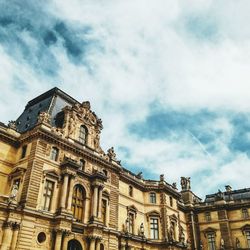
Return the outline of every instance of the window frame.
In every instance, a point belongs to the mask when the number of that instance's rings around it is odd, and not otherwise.
[[[26,157],[27,153],[27,149],[28,145],[26,144],[27,145],[23,145],[21,149],[21,154],[20,159],[24,159]]]
[[[87,144],[88,129],[87,128],[85,125],[81,125],[79,129],[79,132],[78,141],[83,144]]]
[[[150,234],[150,239],[157,240],[159,239],[159,218],[155,217],[151,217],[149,218]]]
[[[244,219],[248,219],[249,217],[248,209],[246,208],[242,208],[241,213],[242,211],[242,218]]]
[[[149,202],[152,204],[156,204],[157,202],[156,193],[154,192],[150,192],[149,195]]]
[[[57,161],[59,156],[59,149],[57,147],[53,146],[51,149],[50,158],[50,160]]]
[[[128,192],[130,197],[133,197],[133,186],[129,185]]]
[[[73,213],[73,217],[77,220],[75,221],[82,222],[83,224],[85,210],[86,192],[83,186],[79,184],[76,184],[73,189],[72,197],[71,210]],[[79,190],[82,195],[82,197],[80,197],[78,196],[78,192]]]
[[[210,232],[205,236],[207,236],[208,250],[216,250],[216,236],[214,232]]]
[[[212,221],[211,216],[211,212],[206,212],[204,213],[205,219],[206,222],[211,222]]]
[[[43,196],[42,205],[42,210],[47,211],[51,211],[51,208],[53,200],[55,186],[55,182],[49,179],[45,179],[43,190],[43,194],[42,198]],[[52,187],[49,188],[47,184],[50,183],[52,184]],[[48,200],[49,203],[47,207],[46,205]],[[48,194],[48,191],[52,192],[50,193],[52,194]]]

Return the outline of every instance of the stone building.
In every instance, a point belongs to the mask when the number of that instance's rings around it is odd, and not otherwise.
[[[250,249],[250,222],[248,214],[250,205],[250,189],[238,190],[232,190],[228,185],[226,191],[206,196],[204,202],[192,192],[190,185],[190,178],[181,178],[182,191],[178,191],[175,183],[171,184],[166,182],[162,174],[158,180],[144,180],[141,174],[135,174],[125,169],[117,159],[113,147],[105,153],[100,146],[100,136],[102,128],[102,122],[91,109],[89,102],[80,103],[59,89],[55,88],[28,102],[24,111],[16,121],[12,121],[7,125],[0,122],[0,250],[15,249],[95,250],[140,249],[154,250],[161,249]]]

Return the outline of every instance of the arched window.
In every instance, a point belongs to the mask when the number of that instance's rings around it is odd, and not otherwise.
[[[82,250],[82,247],[80,243],[79,242],[79,241],[73,239],[69,241],[68,244],[67,250]]]
[[[79,142],[83,144],[86,144],[87,140],[87,136],[88,132],[87,128],[83,125],[81,127],[80,125],[79,136]]]
[[[104,246],[101,242],[100,246],[100,250],[105,250]]]
[[[57,161],[59,152],[58,148],[54,147],[52,147],[51,152],[50,159],[56,161]]]
[[[85,191],[81,185],[76,185],[74,188],[72,200],[72,210],[74,218],[78,221],[82,222],[83,220],[84,213],[85,197]]]

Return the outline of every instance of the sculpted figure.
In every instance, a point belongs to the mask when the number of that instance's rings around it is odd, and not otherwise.
[[[49,113],[47,112],[41,112],[38,117],[38,123],[50,123],[51,119],[51,117]]]
[[[72,135],[74,133],[76,125],[75,116],[72,114],[69,119],[68,131],[68,135]]]
[[[241,248],[241,246],[240,242],[238,238],[236,238],[236,249]]]
[[[182,190],[190,190],[191,188],[190,181],[190,177],[185,178],[187,177],[181,177],[181,184]]]
[[[116,155],[114,151],[114,148],[112,147],[106,151],[109,153],[107,154],[110,160],[116,160]]]

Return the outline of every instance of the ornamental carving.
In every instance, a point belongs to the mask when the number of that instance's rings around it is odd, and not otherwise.
[[[16,121],[11,120],[10,122],[9,120],[8,127],[14,130],[18,129],[17,128],[16,123]]]
[[[50,124],[51,120],[51,115],[47,112],[43,111],[45,112],[41,112],[38,117],[38,123],[43,123]]]
[[[181,177],[181,186],[182,190],[191,190],[190,179],[190,177]]]

